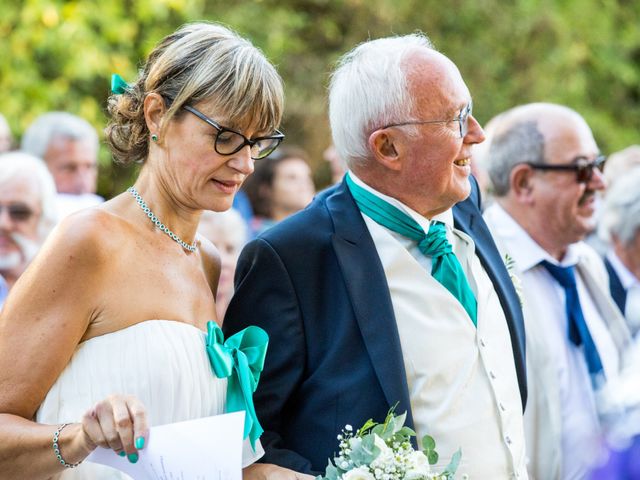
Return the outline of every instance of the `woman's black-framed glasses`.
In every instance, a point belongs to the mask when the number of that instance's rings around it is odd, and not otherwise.
[[[578,157],[569,164],[556,165],[543,163],[528,162],[527,164],[534,169],[540,170],[559,171],[574,171],[576,175],[576,179],[578,183],[588,183],[592,178],[595,169],[602,170],[607,157],[603,155],[598,155],[593,161],[589,161],[586,157]]]
[[[426,124],[436,124],[454,122],[454,121],[459,123],[459,128],[460,138],[464,138],[468,131],[468,118],[472,115],[473,103],[471,99],[468,104],[463,108],[460,111],[457,117],[452,119],[444,120],[416,121],[411,121],[389,124],[382,127],[379,129],[409,125]]]
[[[220,125],[216,122],[193,107],[186,105],[183,108],[196,116],[217,130],[217,134],[214,144],[214,148],[217,153],[221,155],[231,155],[236,153],[247,145],[250,146],[252,160],[259,160],[265,158],[275,150],[286,136],[283,133],[277,130],[272,135],[250,139],[246,137],[241,133]]]

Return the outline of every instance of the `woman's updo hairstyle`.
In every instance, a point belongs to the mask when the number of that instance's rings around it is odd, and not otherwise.
[[[153,92],[162,96],[168,108],[163,118],[161,131],[156,133],[162,136],[169,121],[180,112],[184,105],[195,105],[202,101],[213,101],[217,108],[215,113],[231,121],[230,128],[252,127],[261,134],[269,134],[280,125],[283,107],[283,88],[281,78],[260,50],[234,32],[220,25],[208,23],[195,23],[185,25],[161,41],[151,53],[137,80],[129,84],[124,93],[111,95],[108,101],[108,110],[111,120],[105,131],[107,141],[116,160],[121,163],[144,162],[148,155],[150,135],[144,116],[143,103],[146,95]]]

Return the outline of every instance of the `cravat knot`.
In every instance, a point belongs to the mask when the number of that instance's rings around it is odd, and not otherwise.
[[[430,226],[428,233],[418,242],[418,247],[422,253],[435,259],[447,254],[452,253],[452,246],[446,236],[446,226],[441,222],[433,222]]]
[[[421,253],[432,258],[432,276],[458,300],[469,316],[474,325],[477,325],[477,301],[460,264],[446,236],[446,226],[441,222],[433,222],[430,226],[428,233],[425,233],[421,226],[409,215],[355,183],[348,173],[345,178],[350,191],[357,205],[362,212],[381,225],[416,242]]]

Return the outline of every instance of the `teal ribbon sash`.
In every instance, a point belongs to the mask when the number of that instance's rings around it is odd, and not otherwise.
[[[432,268],[431,275],[453,295],[461,304],[473,322],[474,326],[477,326],[477,301],[469,284],[465,274],[446,236],[446,226],[441,222],[432,222],[427,234],[414,219],[399,209],[355,183],[347,172],[346,181],[350,191],[357,205],[361,211],[377,223],[416,242],[420,251],[425,255],[432,258]]]
[[[268,334],[258,326],[251,326],[231,336],[225,341],[221,328],[213,321],[208,321],[207,328],[206,349],[212,369],[218,378],[228,378],[226,406],[225,412],[245,411],[245,418],[243,438],[249,437],[251,445],[255,452],[255,443],[263,432],[255,411],[253,400],[253,394],[257,387],[260,375],[263,369],[268,343]]]

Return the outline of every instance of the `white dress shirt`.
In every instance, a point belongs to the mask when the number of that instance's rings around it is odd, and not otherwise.
[[[568,338],[568,321],[565,308],[565,290],[540,263],[544,260],[563,267],[576,266],[580,262],[581,254],[587,247],[583,242],[571,245],[560,263],[537,244],[527,233],[499,204],[495,203],[485,211],[484,217],[501,250],[513,258],[522,283],[527,341],[528,372],[532,379],[538,377],[543,365],[552,366],[550,371],[555,373],[556,379],[542,379],[542,383],[552,381],[559,386],[559,395],[549,408],[560,410],[560,442],[562,450],[561,479],[583,479],[598,452],[600,430],[591,380],[582,348],[573,344]],[[615,376],[619,368],[619,352],[590,292],[580,274],[580,270],[576,269],[576,279],[578,294],[584,317],[599,354],[607,377]],[[550,432],[540,432],[541,428],[533,418],[541,414],[535,401],[529,401],[525,415],[529,453],[535,461],[537,455],[532,449],[545,441],[531,439],[536,435],[550,435]],[[532,464],[530,471],[533,478],[536,472],[545,471]],[[546,385],[538,385],[542,391]]]
[[[420,252],[415,242],[380,225],[364,214],[363,218],[372,237],[386,276],[401,344],[415,428],[419,439],[426,434],[434,436],[444,466],[459,447],[463,457],[457,474],[468,474],[471,479],[527,478],[524,447],[524,431],[521,402],[509,332],[505,317],[492,283],[475,253],[475,244],[468,235],[453,228],[453,214],[450,210],[432,219],[445,223],[448,238],[470,284],[478,303],[477,328],[458,300],[431,275],[431,259]],[[374,190],[350,173],[354,182],[411,216],[427,232],[431,222],[396,200]]]

